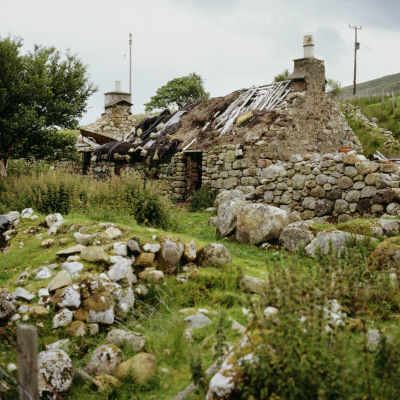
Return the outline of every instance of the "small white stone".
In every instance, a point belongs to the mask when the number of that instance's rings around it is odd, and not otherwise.
[[[11,373],[17,370],[17,366],[15,364],[11,363],[7,365],[7,371]]]

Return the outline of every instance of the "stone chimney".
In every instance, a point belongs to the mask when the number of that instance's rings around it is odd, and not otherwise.
[[[307,35],[303,37],[304,57],[299,59],[294,59],[294,70],[288,79],[293,79],[293,87],[294,91],[306,91],[310,93],[325,93],[325,72],[324,61],[314,57],[314,44],[312,35]]]
[[[130,107],[132,106],[131,99],[131,94],[127,92],[122,92],[122,85],[121,81],[116,80],[115,83],[115,87],[114,91],[109,92],[105,93],[105,114],[123,114],[130,115]]]

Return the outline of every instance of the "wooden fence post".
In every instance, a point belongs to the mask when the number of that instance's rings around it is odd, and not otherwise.
[[[382,88],[382,108],[384,108],[384,88]]]
[[[39,400],[38,391],[38,381],[37,370],[38,366],[37,359],[37,355],[38,339],[37,330],[34,326],[19,324],[17,327],[17,339],[18,361],[18,378],[20,386],[19,389],[19,400]]]

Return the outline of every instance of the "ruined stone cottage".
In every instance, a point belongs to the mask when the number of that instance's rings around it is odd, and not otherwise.
[[[184,201],[190,198],[197,189],[206,186],[216,191],[237,189],[247,194],[253,194],[254,198],[289,210],[308,211],[307,217],[311,217],[318,202],[319,215],[338,214],[334,209],[335,201],[347,197],[347,191],[364,189],[359,182],[359,189],[352,188],[355,184],[363,179],[353,165],[350,178],[347,174],[349,165],[343,163],[343,156],[335,156],[341,147],[352,148],[358,152],[362,150],[358,139],[351,130],[337,105],[325,92],[325,62],[314,57],[314,44],[311,36],[306,36],[303,43],[304,57],[294,60],[294,70],[287,81],[253,87],[237,91],[226,96],[188,105],[172,115],[167,110],[159,115],[146,117],[139,125],[121,130],[120,140],[131,134],[130,141],[116,140],[115,129],[104,127],[100,134],[107,137],[108,142],[101,146],[91,141],[97,137],[89,131],[99,126],[98,122],[81,132],[87,146],[82,148],[85,162],[83,171],[97,179],[118,174],[128,168],[143,171],[164,184],[165,191],[173,200]],[[115,114],[107,110],[107,106],[130,106],[130,98],[113,97],[109,94],[106,110],[101,119]],[[371,212],[372,197],[363,202],[363,211],[354,204],[343,213]],[[124,117],[129,121],[129,113],[116,113]],[[352,180],[351,182],[343,183],[343,176]]]

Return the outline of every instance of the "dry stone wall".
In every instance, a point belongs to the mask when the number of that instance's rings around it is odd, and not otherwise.
[[[256,161],[251,157],[246,157],[246,149],[228,145],[216,152],[207,154],[204,158],[203,173],[203,183],[217,191],[238,189],[260,202],[277,206],[289,212],[298,211],[303,219],[310,219],[316,217],[331,216],[343,221],[356,216],[377,216],[386,213],[396,215],[400,212],[400,185],[399,165],[394,163],[384,163],[370,162],[363,156],[355,154],[328,154],[322,155],[315,153],[306,156],[292,155],[289,161],[273,161],[262,157]]]

